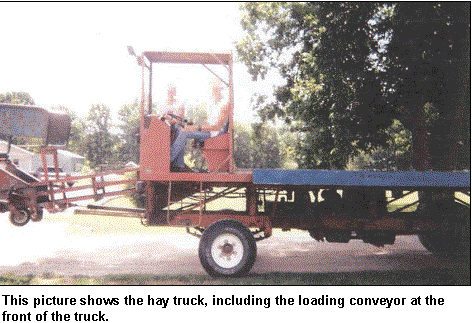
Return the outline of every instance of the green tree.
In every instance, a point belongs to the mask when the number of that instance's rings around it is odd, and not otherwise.
[[[239,44],[238,52],[255,78],[264,77],[270,68],[276,68],[286,83],[275,90],[275,102],[260,106],[259,111],[263,120],[280,117],[293,124],[292,129],[302,133],[298,147],[300,154],[299,162],[301,167],[310,168],[342,168],[352,156],[362,150],[367,150],[386,141],[385,135],[380,131],[371,131],[389,125],[365,120],[354,113],[359,103],[355,97],[362,91],[367,91],[366,85],[374,86],[373,82],[366,82],[368,76],[367,63],[369,36],[368,28],[358,16],[371,10],[374,5],[370,4],[361,12],[351,3],[339,8],[340,13],[336,14],[328,11],[338,8],[336,4],[286,3],[246,3],[244,8],[246,14],[243,18],[243,26],[249,35]],[[349,65],[349,70],[343,70],[339,65]],[[340,24],[342,28],[330,25]],[[354,38],[360,41],[346,41]],[[342,11],[349,12],[342,16]]]
[[[117,135],[112,133],[113,127],[110,108],[103,104],[93,104],[86,119],[85,136],[85,154],[88,161],[93,169],[102,165],[113,163],[116,158],[114,153],[117,140]]]
[[[35,105],[35,103],[33,99],[28,92],[8,92],[4,94],[0,94],[0,103],[8,103],[26,105]]]
[[[290,127],[286,125],[277,127],[280,149],[281,167],[287,169],[294,169],[298,168],[298,160],[300,156],[297,149],[300,141],[300,134],[294,131],[290,131]]]
[[[240,124],[235,127],[234,159],[236,166],[239,168],[280,168],[282,164],[282,157],[280,149],[279,137],[276,129],[262,124],[244,125]]]
[[[259,101],[258,109],[263,120],[280,117],[291,123],[294,130],[300,132],[302,141],[298,147],[300,166],[312,168],[343,168],[350,159],[360,153],[371,153],[392,143],[391,129],[396,119],[411,132],[415,159],[414,167],[418,169],[430,168],[429,160],[436,170],[451,167],[440,163],[450,159],[454,165],[459,158],[443,158],[448,155],[467,155],[467,149],[458,149],[470,142],[470,131],[455,131],[452,120],[467,120],[462,128],[470,129],[470,118],[460,117],[470,115],[470,96],[466,94],[470,76],[470,63],[465,54],[470,46],[470,13],[461,17],[459,13],[470,12],[470,3],[390,3],[322,2],[318,3],[247,3],[243,5],[242,24],[248,35],[238,46],[238,54],[255,79],[264,78],[272,67],[277,69],[286,83],[275,90],[275,102]],[[429,150],[428,141],[433,148],[449,145],[457,148]],[[430,160],[428,152],[435,154]],[[440,117],[428,123],[436,115]]]
[[[139,104],[137,100],[132,103],[123,105],[118,112],[118,123],[117,127],[119,130],[118,136],[119,142],[117,146],[117,157],[123,162],[134,161],[132,162],[138,163],[139,159],[139,147],[138,143],[139,127]]]
[[[394,91],[389,94],[389,103],[407,129],[412,131],[414,154],[417,158],[414,163],[415,168],[423,169],[428,168],[443,170],[466,167],[470,168],[470,2],[411,3],[403,2],[396,5],[391,23],[392,37],[385,55],[389,62],[388,67],[387,82]],[[464,165],[464,158],[469,162]]]

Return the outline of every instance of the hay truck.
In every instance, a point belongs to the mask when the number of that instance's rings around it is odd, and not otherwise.
[[[270,237],[274,228],[285,230],[295,229],[304,230],[317,241],[347,243],[353,238],[378,246],[394,243],[396,235],[418,235],[425,248],[436,254],[455,256],[467,255],[470,251],[470,172],[427,172],[339,171],[319,170],[237,169],[233,157],[234,123],[233,62],[231,53],[194,53],[147,51],[138,56],[128,47],[142,71],[139,139],[140,167],[122,172],[138,172],[137,190],[145,201],[145,209],[132,209],[93,207],[109,215],[123,213],[140,217],[144,225],[185,227],[188,233],[200,238],[198,253],[202,266],[212,276],[240,276],[250,271],[256,259],[257,248],[256,242]],[[174,124],[187,122],[174,114],[160,115],[153,112],[153,84],[160,75],[152,71],[157,64],[180,64],[190,68],[202,66],[222,80],[229,94],[229,114],[226,131],[208,139],[198,145],[206,164],[207,172],[174,172],[170,158]],[[130,193],[123,190],[107,191],[104,186],[121,185],[127,180],[108,182],[101,173],[66,179],[68,181],[86,178],[93,182],[86,188],[93,189],[93,194],[69,197],[65,194],[80,189],[76,183],[73,187],[64,187],[65,180],[49,180],[32,184],[23,184],[22,190],[33,188],[32,197],[43,196],[43,202],[26,197],[27,214],[35,211],[35,205],[44,206],[53,211],[67,207],[69,202],[79,199],[98,199],[109,194]],[[12,215],[21,206],[9,194],[20,192],[17,185],[4,194],[2,200]],[[223,74],[215,72],[215,66],[222,66]],[[59,183],[61,188],[54,188],[51,182]]]
[[[418,235],[425,248],[434,253],[456,256],[468,253],[470,246],[470,172],[424,172],[410,171],[400,172],[257,169],[249,170],[237,169],[233,159],[234,123],[233,61],[231,54],[166,52],[147,51],[136,57],[142,72],[140,165],[139,178],[143,185],[147,205],[144,216],[145,224],[160,226],[185,226],[188,232],[200,238],[199,257],[202,265],[211,276],[236,276],[249,272],[256,258],[256,242],[270,237],[274,228],[306,230],[315,240],[331,242],[348,242],[354,238],[378,246],[394,243],[396,235],[403,234]],[[217,76],[227,85],[230,109],[227,132],[205,141],[200,148],[208,166],[208,173],[193,172],[181,173],[171,171],[170,154],[172,126],[166,122],[164,117],[152,114],[153,81],[160,76],[153,75],[153,67],[157,64],[174,64],[201,65]],[[212,201],[230,199],[239,199],[244,208],[214,208]],[[211,66],[224,66],[224,75],[218,75]],[[403,206],[395,207],[399,202]]]

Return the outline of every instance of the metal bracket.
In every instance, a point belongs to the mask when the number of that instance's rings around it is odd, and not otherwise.
[[[195,227],[192,228],[196,231],[191,231],[191,229],[190,227],[186,227],[186,232],[189,234],[198,238],[201,238],[202,234],[204,230],[203,228]]]
[[[264,230],[259,229],[255,231],[251,231],[251,232],[254,236],[254,238],[256,242],[259,241],[266,239],[270,237],[270,235],[266,235]],[[256,236],[260,234],[262,233],[262,235],[260,236]]]

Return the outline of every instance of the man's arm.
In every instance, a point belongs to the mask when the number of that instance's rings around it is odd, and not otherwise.
[[[218,119],[216,124],[212,125],[202,125],[201,127],[201,131],[219,131],[224,125],[228,119],[229,115],[230,108],[230,104],[228,102],[227,104],[223,106],[219,114]]]
[[[185,106],[183,102],[180,107],[176,112],[176,114],[182,118],[183,120],[185,117]]]

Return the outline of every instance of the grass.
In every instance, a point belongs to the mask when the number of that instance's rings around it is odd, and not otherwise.
[[[34,279],[34,275],[20,276],[11,273],[7,273],[5,274],[0,274],[0,285],[31,285],[31,281]]]
[[[340,285],[382,285],[386,286],[395,285],[470,285],[470,266],[465,262],[455,264],[445,268],[430,268],[425,270],[385,271],[374,271],[331,273],[283,273],[277,272],[260,274],[252,273],[242,278],[227,278],[221,279],[203,275],[110,275],[98,277],[80,276],[62,277],[64,276],[44,275],[39,277],[27,276],[16,276],[12,274],[0,275],[0,285],[129,285],[229,285],[233,286],[242,285],[317,285],[321,286]]]

